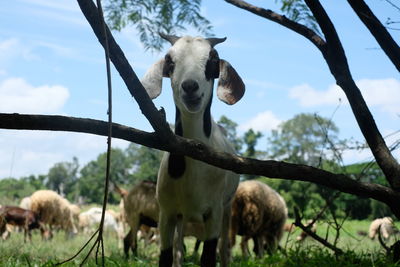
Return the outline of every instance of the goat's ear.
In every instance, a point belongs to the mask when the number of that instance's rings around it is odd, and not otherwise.
[[[245,86],[241,78],[236,71],[231,65],[230,63],[222,59],[220,61],[220,68],[218,85],[217,90],[217,95],[220,100],[230,105],[234,104],[240,100],[244,94],[245,90]]]
[[[164,64],[164,59],[161,59],[152,65],[147,71],[141,81],[142,84],[146,90],[150,98],[153,99],[160,95],[162,87],[163,70]]]

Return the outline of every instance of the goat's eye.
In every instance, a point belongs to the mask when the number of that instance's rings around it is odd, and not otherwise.
[[[206,64],[206,66],[205,75],[208,80],[210,79],[214,79],[219,77],[219,62],[220,60],[217,51],[214,49],[212,49],[209,54],[209,58]]]
[[[175,64],[172,59],[170,55],[168,53],[165,57],[164,61],[163,72],[163,76],[166,77],[170,77],[174,69]]]

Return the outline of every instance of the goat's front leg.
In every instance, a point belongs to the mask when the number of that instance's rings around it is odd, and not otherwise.
[[[176,216],[168,215],[161,211],[160,212],[159,222],[160,238],[161,248],[161,252],[159,260],[159,267],[171,267],[173,263],[173,247],[174,235],[176,224]]]
[[[176,232],[174,240],[174,256],[173,265],[174,267],[178,267],[182,266],[183,262],[184,255],[183,242],[183,219],[180,215],[177,219],[176,226]]]
[[[229,265],[231,254],[231,248],[229,234],[230,230],[231,210],[231,204],[224,208],[224,209],[222,221],[222,226],[220,239],[219,250],[221,261],[221,266],[224,267],[230,266]]]
[[[222,205],[220,206],[215,206],[211,212],[210,216],[206,216],[205,222],[206,234],[206,239],[203,245],[203,251],[201,257],[201,267],[216,267],[216,256],[218,241],[218,237],[220,236],[222,223],[223,214],[222,209]]]

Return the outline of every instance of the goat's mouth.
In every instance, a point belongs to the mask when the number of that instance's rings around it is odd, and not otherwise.
[[[200,104],[202,99],[202,95],[200,96],[193,96],[185,95],[187,96],[183,96],[183,100],[188,109],[193,110],[191,109],[196,109]]]

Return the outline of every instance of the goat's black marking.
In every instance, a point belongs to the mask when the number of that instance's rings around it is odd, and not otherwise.
[[[202,255],[201,258],[201,266],[204,267],[215,267],[216,265],[216,251],[218,240],[218,238],[214,238],[216,239],[207,240],[204,242]]]
[[[211,134],[212,123],[211,122],[211,105],[213,96],[212,92],[208,103],[204,112],[203,119],[203,130],[206,137],[209,138]]]
[[[168,249],[161,250],[161,252],[159,260],[159,267],[171,267],[173,263],[173,250],[171,246],[170,248],[166,248]]]
[[[204,222],[208,221],[211,217],[211,209],[208,209],[205,213],[204,212],[202,216],[203,218],[203,222]]]
[[[163,77],[171,77],[171,75],[174,70],[175,64],[172,59],[170,55],[168,54],[167,54],[164,59],[163,72]]]
[[[182,176],[186,168],[185,159],[183,155],[179,155],[171,153],[169,154],[168,163],[168,172],[171,177],[175,179],[177,179]],[[183,130],[180,112],[178,108],[176,107],[175,128],[175,134],[181,136],[183,136]]]
[[[219,62],[220,60],[217,52],[215,49],[211,49],[209,53],[209,57],[206,64],[205,73],[206,79],[209,80],[214,79],[219,77]]]
[[[140,226],[142,224],[146,225],[150,227],[157,227],[157,222],[151,218],[142,214],[140,214],[139,217],[139,222]]]
[[[175,126],[175,134],[179,136],[183,136],[183,128],[182,124],[181,115],[180,111],[176,105],[176,109]]]

